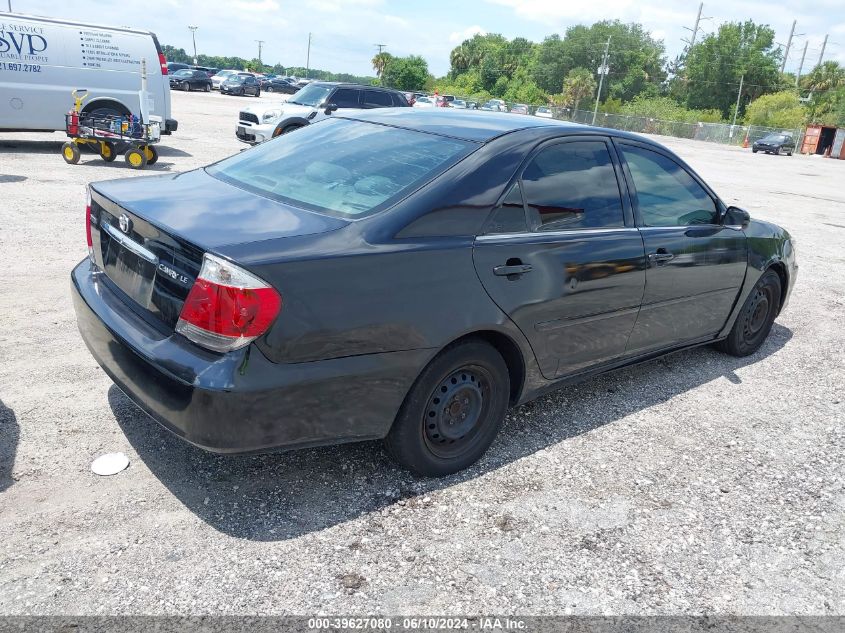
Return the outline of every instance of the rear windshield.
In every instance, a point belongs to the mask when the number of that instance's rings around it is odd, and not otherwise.
[[[362,217],[387,208],[473,151],[479,145],[469,142],[410,130],[336,118],[302,128],[207,167],[209,174],[232,185],[297,207],[346,218]]]

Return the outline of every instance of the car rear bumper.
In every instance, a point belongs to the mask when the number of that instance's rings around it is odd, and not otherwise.
[[[380,438],[385,436],[411,384],[433,351],[419,350],[357,356],[304,363],[271,363],[254,345],[225,355],[204,351],[180,335],[161,331],[136,314],[88,260],[84,260],[71,272],[73,301],[81,336],[97,362],[124,393],[157,422],[185,440],[204,449],[221,453],[243,453]]]

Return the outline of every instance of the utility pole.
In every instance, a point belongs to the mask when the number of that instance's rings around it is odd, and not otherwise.
[[[739,88],[732,125],[731,134],[733,133],[733,128],[735,127],[737,118],[740,101],[744,79],[744,74],[743,74],[740,81]]]
[[[262,47],[265,42],[266,41],[260,40],[255,40],[258,44],[258,58],[259,62],[263,65],[262,58]]]
[[[609,36],[605,47],[601,67],[599,68],[600,80],[597,91],[595,105],[591,125],[595,125],[599,102],[602,89],[604,76],[608,73],[608,69],[607,65],[610,41],[611,41],[611,37]]]
[[[11,0],[8,0],[8,12],[11,13],[12,13],[12,11]]]
[[[803,51],[798,71],[796,77],[795,85],[798,89],[800,79],[804,64],[808,45],[808,41],[805,41],[805,45]]]
[[[691,30],[689,27],[682,27],[688,30],[690,30],[692,34],[688,43],[690,49],[694,46],[697,35],[699,28],[700,21],[703,19],[711,19],[708,17],[702,18],[701,16],[703,8],[703,3],[704,2],[700,3],[697,15],[694,26]]]
[[[309,31],[308,40],[307,54],[306,63],[306,80],[309,74],[310,68],[310,51],[311,45],[312,35]]]
[[[826,33],[823,43],[819,57],[818,66],[821,66],[823,59],[824,54],[829,35],[827,34]]]
[[[378,49],[378,54],[381,54],[384,48],[388,45],[384,44],[375,44],[375,45],[379,50]]]
[[[188,26],[188,27],[192,34],[193,46],[194,55],[193,58],[193,63],[194,65],[198,64],[197,59],[196,42],[195,37],[195,33],[198,28],[197,26]]]
[[[797,21],[798,20],[794,20],[792,26],[788,40],[785,48],[785,52],[780,70],[780,73],[783,74],[788,57]]]

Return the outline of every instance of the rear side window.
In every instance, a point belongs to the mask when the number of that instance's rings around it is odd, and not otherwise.
[[[408,107],[408,102],[404,95],[397,93],[391,93],[393,101],[393,105],[397,107]]]
[[[330,118],[321,122],[303,127],[294,134],[287,134],[209,166],[206,171],[214,177],[246,190],[293,206],[346,218],[361,217],[386,208],[418,188],[479,147],[475,143],[409,130],[344,119]]]
[[[391,107],[393,104],[390,93],[382,91],[372,90],[364,90],[364,105],[370,107]]]
[[[552,230],[624,226],[622,201],[616,175],[606,143],[592,140],[563,143],[548,147],[535,156],[523,172],[522,179],[523,191],[530,218],[541,230]]]
[[[360,90],[341,88],[336,90],[331,98],[331,102],[335,104],[340,108],[356,108],[360,107]]]
[[[681,226],[718,223],[718,212],[714,201],[703,188],[685,169],[669,158],[659,153],[639,147],[621,144],[621,149],[630,170],[636,194],[639,213],[645,226]]]

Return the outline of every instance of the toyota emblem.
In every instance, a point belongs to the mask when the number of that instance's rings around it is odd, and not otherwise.
[[[119,227],[122,232],[127,233],[130,231],[131,225],[131,221],[129,217],[125,213],[120,215],[119,220]]]

